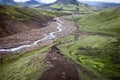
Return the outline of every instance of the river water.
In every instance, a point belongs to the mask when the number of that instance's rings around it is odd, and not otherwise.
[[[58,33],[62,31],[62,26],[63,28],[62,21],[58,18],[56,18],[57,22],[57,28],[58,30],[53,32],[47,33],[49,34],[44,34],[44,37],[40,39],[35,41],[33,43],[26,45],[22,45],[14,48],[6,49],[2,49],[1,47],[0,52],[15,52],[23,49],[26,48],[37,45],[39,43],[43,41],[53,39],[57,37],[56,33]]]

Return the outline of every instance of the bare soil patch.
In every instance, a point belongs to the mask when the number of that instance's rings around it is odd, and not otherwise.
[[[44,60],[44,62],[46,66],[46,68],[42,75],[42,77],[38,80],[80,80],[77,69],[75,65],[69,61],[70,60],[61,54],[59,49],[55,46],[53,46],[49,52],[48,53],[48,54]]]

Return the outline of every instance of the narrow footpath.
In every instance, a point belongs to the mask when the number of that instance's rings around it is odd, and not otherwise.
[[[59,49],[55,46],[53,46],[49,52],[48,53],[48,54],[44,60],[44,62],[46,66],[45,70],[42,75],[40,79],[38,80],[80,80],[79,77],[77,69],[75,65],[69,61],[69,59],[65,57],[65,56],[61,54]]]

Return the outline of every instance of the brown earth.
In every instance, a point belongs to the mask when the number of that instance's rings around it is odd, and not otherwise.
[[[10,13],[9,8],[10,7],[11,10],[11,7],[12,6],[6,6],[0,5],[0,38],[1,38],[15,34],[27,31],[34,29],[37,29],[45,27],[45,23],[46,25],[48,21],[52,19],[51,17],[40,15],[42,14],[37,15],[39,14],[36,15],[34,14],[38,12],[32,11],[32,12],[26,9],[27,10],[25,10],[21,8],[12,7],[14,10],[13,10],[14,12],[12,13]],[[32,16],[28,14],[32,14],[34,16]],[[13,13],[16,12],[18,14]]]
[[[46,68],[41,77],[39,80],[81,80],[79,77],[77,69],[75,65],[69,61],[69,59],[62,55],[59,49],[55,46],[53,46],[49,52],[48,53],[48,54],[44,60],[45,66],[46,64]]]
[[[0,36],[1,38],[4,37],[18,33],[28,31],[34,29],[38,29],[46,26],[43,25],[48,23],[45,23],[49,21],[49,19],[44,22],[45,21],[41,22],[41,20],[38,21],[40,22],[32,20],[22,21],[17,21],[12,19],[8,17],[6,17],[8,16],[4,14],[0,14],[0,22],[1,20],[0,25]]]

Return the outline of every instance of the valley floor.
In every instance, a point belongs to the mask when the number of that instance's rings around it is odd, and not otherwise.
[[[73,33],[76,29],[75,25],[73,21],[68,21],[63,19],[63,17],[60,17],[60,22],[59,22],[62,26],[62,31],[54,34],[58,36],[54,39],[49,39],[45,41],[40,42],[38,45],[26,48],[22,50],[17,52],[12,52],[17,54],[13,54],[9,52],[0,52],[2,56],[1,55],[0,63],[1,61],[0,72],[0,79],[3,80],[9,79],[10,80],[16,79],[16,80],[20,79],[20,80],[24,78],[26,80],[32,80],[38,78],[41,80],[79,80],[79,75],[77,69],[77,68],[74,64],[69,61],[69,59],[62,55],[57,47],[52,47],[50,51],[49,52],[45,52],[49,50],[49,47],[48,47],[44,49],[44,46],[53,45],[56,40],[63,36]],[[55,22],[51,22],[50,26],[48,26],[42,29],[38,30],[33,30],[26,32],[25,32],[0,39],[2,41],[1,46],[2,47],[7,49],[12,48],[25,44],[30,44],[31,41],[37,40],[43,37],[44,35],[42,34],[48,34],[48,33],[56,31],[57,21],[53,21]],[[12,55],[4,56],[2,55],[6,54],[8,54],[7,53]],[[25,71],[25,73],[21,73],[21,71]],[[40,74],[42,74],[42,77],[40,78]],[[25,51],[31,51],[29,52],[25,53],[27,52]],[[41,52],[41,48],[43,49]],[[6,73],[8,73],[7,75],[6,77]],[[9,68],[7,67],[8,65],[9,67]],[[12,46],[10,45],[13,44]],[[33,65],[33,69],[32,67]],[[36,50],[33,50],[34,49]],[[41,55],[43,56],[40,56]],[[22,64],[19,64],[20,63]]]
[[[18,48],[19,46],[32,44],[33,42],[38,41],[38,43],[37,45],[28,47],[29,48],[24,48],[20,50],[11,52],[14,53],[18,53],[22,51],[23,52],[30,51],[37,48],[48,45],[52,44],[54,41],[62,36],[72,33],[76,28],[73,26],[75,25],[74,22],[65,20],[61,18],[58,18],[61,20],[52,21],[49,26],[47,26],[41,29],[34,29],[30,31],[20,33],[13,35],[3,38],[0,39],[0,49],[6,49],[6,51],[0,51],[0,53],[9,53],[12,51],[7,51],[8,48],[8,50],[14,48]],[[54,34],[56,37],[52,39],[52,38],[50,38],[46,40],[40,41],[39,43],[39,40],[45,37],[46,36],[49,35],[48,37],[52,35],[53,38]],[[62,31],[57,33],[54,32],[58,31],[59,28],[56,26],[60,26]],[[61,25],[56,25],[59,23]]]
[[[67,20],[66,16],[64,16],[59,18],[60,19],[60,23],[62,26],[62,31],[58,33],[56,33],[57,37],[53,39],[49,39],[45,41],[40,42],[38,45],[32,47],[26,48],[20,52],[16,52],[20,54],[16,54],[5,56],[3,56],[0,60],[0,79],[3,80],[119,80],[119,64],[115,61],[120,61],[116,59],[116,55],[110,54],[109,53],[119,53],[119,44],[116,37],[111,36],[103,34],[89,32],[81,31],[80,30],[81,27],[76,26],[74,21]],[[1,42],[1,47],[9,48],[18,46],[24,44],[25,41],[32,41],[37,40],[45,36],[42,34],[48,34],[48,33],[56,31],[57,21],[53,21],[55,22],[51,22],[50,26],[44,28],[40,30],[33,30],[29,32],[26,32],[1,39],[5,45],[4,44],[3,46]],[[18,44],[14,46],[5,46],[14,43],[15,40],[15,43],[23,42],[22,44]],[[14,37],[18,37],[16,38],[14,40]],[[26,52],[26,51],[30,51],[31,52]],[[20,40],[20,41],[17,40],[21,39]],[[29,43],[30,42],[26,43],[29,44]],[[4,41],[7,40],[9,41]],[[11,42],[13,43],[8,43]]]

